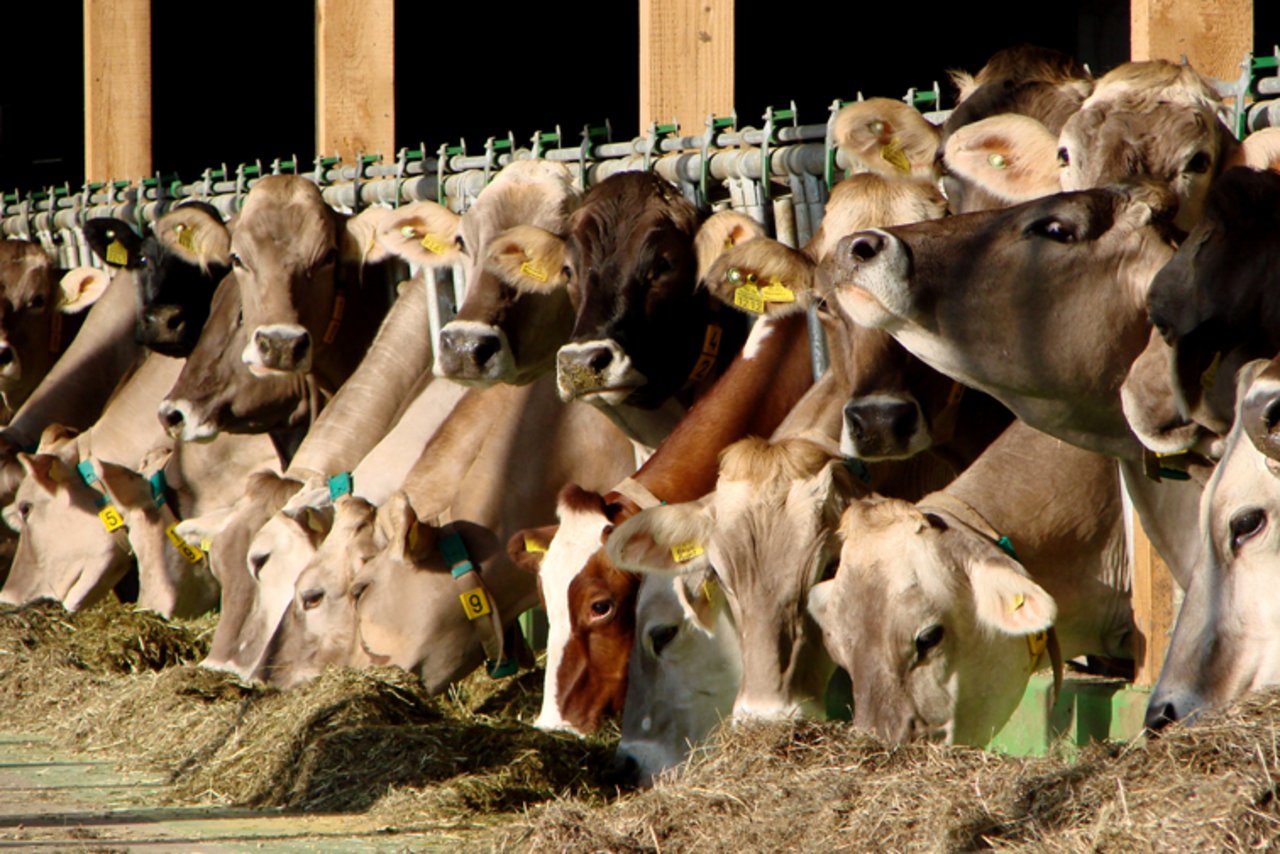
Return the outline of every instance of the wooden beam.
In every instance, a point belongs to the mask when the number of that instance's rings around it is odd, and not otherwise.
[[[85,146],[85,173],[87,181],[146,177],[152,173],[151,50],[150,0],[84,0]]]
[[[707,114],[726,115],[734,108],[734,5],[732,0],[640,0],[640,131],[645,134],[652,122],[666,123],[675,118],[685,133],[696,134],[702,132]]]
[[[1135,685],[1142,687],[1153,687],[1157,682],[1169,645],[1175,617],[1173,604],[1174,584],[1170,571],[1148,539],[1135,512],[1133,518],[1134,531],[1133,580],[1132,604],[1136,631],[1134,641]]]
[[[1133,60],[1164,59],[1178,61],[1183,54],[1197,71],[1222,79],[1234,79],[1240,75],[1240,63],[1245,53],[1253,48],[1253,0],[1131,0],[1131,56]]]
[[[394,0],[316,0],[316,150],[319,155],[338,155],[350,163],[359,154],[381,153],[388,162],[395,156]]]

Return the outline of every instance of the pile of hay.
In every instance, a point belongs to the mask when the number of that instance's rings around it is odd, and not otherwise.
[[[1277,731],[1280,726],[1280,693],[1253,696],[1237,708],[1192,727],[1178,727],[1162,737],[1127,745],[1095,745],[1071,762],[1056,758],[1019,759],[968,749],[920,745],[889,747],[842,724],[803,722],[726,728],[682,770],[663,779],[653,789],[599,808],[563,801],[541,808],[517,827],[494,832],[489,842],[496,847],[538,850],[645,852],[676,850],[735,852],[747,850],[955,851],[992,848],[1049,851],[1236,851],[1275,846],[1280,838],[1276,783],[1280,778]]]

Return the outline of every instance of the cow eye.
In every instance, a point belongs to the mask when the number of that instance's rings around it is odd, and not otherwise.
[[[1250,508],[1236,513],[1231,519],[1229,524],[1231,549],[1233,554],[1237,553],[1243,544],[1263,530],[1266,524],[1266,514],[1261,508]]]
[[[25,520],[29,517],[33,507],[32,503],[28,501],[23,501],[18,503],[18,512],[22,519]]]
[[[1187,164],[1184,171],[1190,173],[1202,174],[1207,172],[1211,165],[1211,159],[1207,152],[1201,151],[1195,154]]]
[[[1060,167],[1067,167],[1070,163],[1069,153],[1066,147],[1060,147],[1057,152],[1057,160]]]
[[[567,280],[572,280],[572,268],[568,265],[563,265],[561,272],[562,276]]]
[[[1077,233],[1075,227],[1071,223],[1065,222],[1058,218],[1050,216],[1033,222],[1026,230],[1026,235],[1042,237],[1061,243],[1067,244],[1077,242]]]
[[[658,256],[652,264],[650,271],[650,278],[655,279],[669,274],[674,268],[670,259],[664,256]]]
[[[29,303],[29,307],[36,310],[43,309],[46,303],[44,295],[36,294],[38,295],[33,296]]]
[[[336,248],[330,248],[321,261],[320,266],[329,266],[337,262],[338,256],[338,252]]]
[[[456,246],[461,252],[465,253],[467,249],[466,244],[463,238],[460,235],[455,237],[454,241]]]
[[[659,657],[663,649],[674,639],[678,632],[680,626],[673,624],[659,625],[650,629],[648,633],[653,655]]]
[[[324,597],[324,590],[321,588],[310,588],[300,593],[300,600],[304,610],[312,610],[320,604]]]
[[[249,556],[249,562],[252,574],[256,578],[260,577],[261,572],[269,557],[269,553],[261,553]]]
[[[821,581],[831,580],[835,577],[839,567],[840,559],[836,556],[828,560],[823,569],[819,579]]]
[[[614,607],[613,599],[606,598],[593,601],[589,606],[591,622],[597,622],[607,618],[613,613]]]
[[[923,659],[926,654],[940,643],[944,636],[944,627],[940,624],[934,624],[921,631],[915,638],[915,644],[917,660]]]
[[[243,262],[238,253],[232,252],[230,256],[231,261],[234,268],[243,270],[245,267]]]
[[[371,582],[367,579],[363,579],[355,582],[350,589],[350,595],[353,601],[358,602],[369,586]]]

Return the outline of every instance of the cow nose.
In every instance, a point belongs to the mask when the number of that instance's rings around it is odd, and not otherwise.
[[[170,434],[175,434],[175,431],[180,431],[184,421],[184,415],[181,409],[169,401],[163,401],[159,408],[158,415],[162,424]]]
[[[613,778],[617,785],[627,788],[634,788],[640,786],[640,767],[638,762],[630,753],[620,752],[616,754],[612,774]]]
[[[9,366],[14,360],[15,354],[12,348],[7,345],[0,345],[0,367]]]
[[[309,369],[309,359],[311,342],[309,333],[301,327],[274,326],[260,328],[255,331],[253,344],[258,354],[257,362],[261,367],[282,371],[298,371],[303,372]]]
[[[611,348],[601,346],[583,352],[582,357],[583,361],[589,369],[596,373],[602,373],[612,363],[613,355]]]
[[[856,262],[865,262],[871,260],[883,251],[885,244],[884,236],[875,232],[864,232],[854,236],[850,243],[849,250],[851,258]]]
[[[888,446],[908,442],[918,429],[918,407],[914,401],[884,401],[866,402],[854,400],[845,406],[845,416],[851,436],[860,442],[872,442],[878,445]]]
[[[1274,363],[1257,376],[1245,395],[1240,414],[1240,420],[1248,437],[1262,454],[1273,459],[1280,459],[1280,392],[1280,378],[1270,376],[1277,370]]]
[[[483,369],[487,364],[501,349],[501,341],[496,333],[486,330],[467,328],[451,328],[448,324],[441,332],[441,346],[442,356],[448,361],[455,362],[464,369],[469,366],[477,370]]]

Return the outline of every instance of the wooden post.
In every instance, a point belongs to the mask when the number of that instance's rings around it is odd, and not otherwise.
[[[85,175],[87,181],[105,181],[109,179],[139,179],[152,173],[151,50],[150,0],[84,0],[85,148]]]
[[[1134,531],[1133,580],[1132,604],[1136,629],[1134,645],[1135,675],[1134,684],[1140,687],[1153,687],[1158,679],[1169,644],[1175,617],[1173,604],[1174,584],[1170,571],[1147,537],[1135,512],[1133,516]]]
[[[316,151],[320,156],[338,155],[350,163],[359,154],[381,154],[388,163],[395,156],[394,0],[316,0]]]
[[[1202,73],[1223,79],[1232,80],[1239,76],[1242,57],[1253,48],[1253,0],[1131,0],[1131,56],[1132,60],[1165,59],[1177,61],[1185,54],[1192,66]]]
[[[725,115],[732,112],[734,104],[734,6],[732,0],[640,0],[640,132],[646,133],[651,123],[665,124],[675,118],[684,134],[702,133],[707,114]]]

